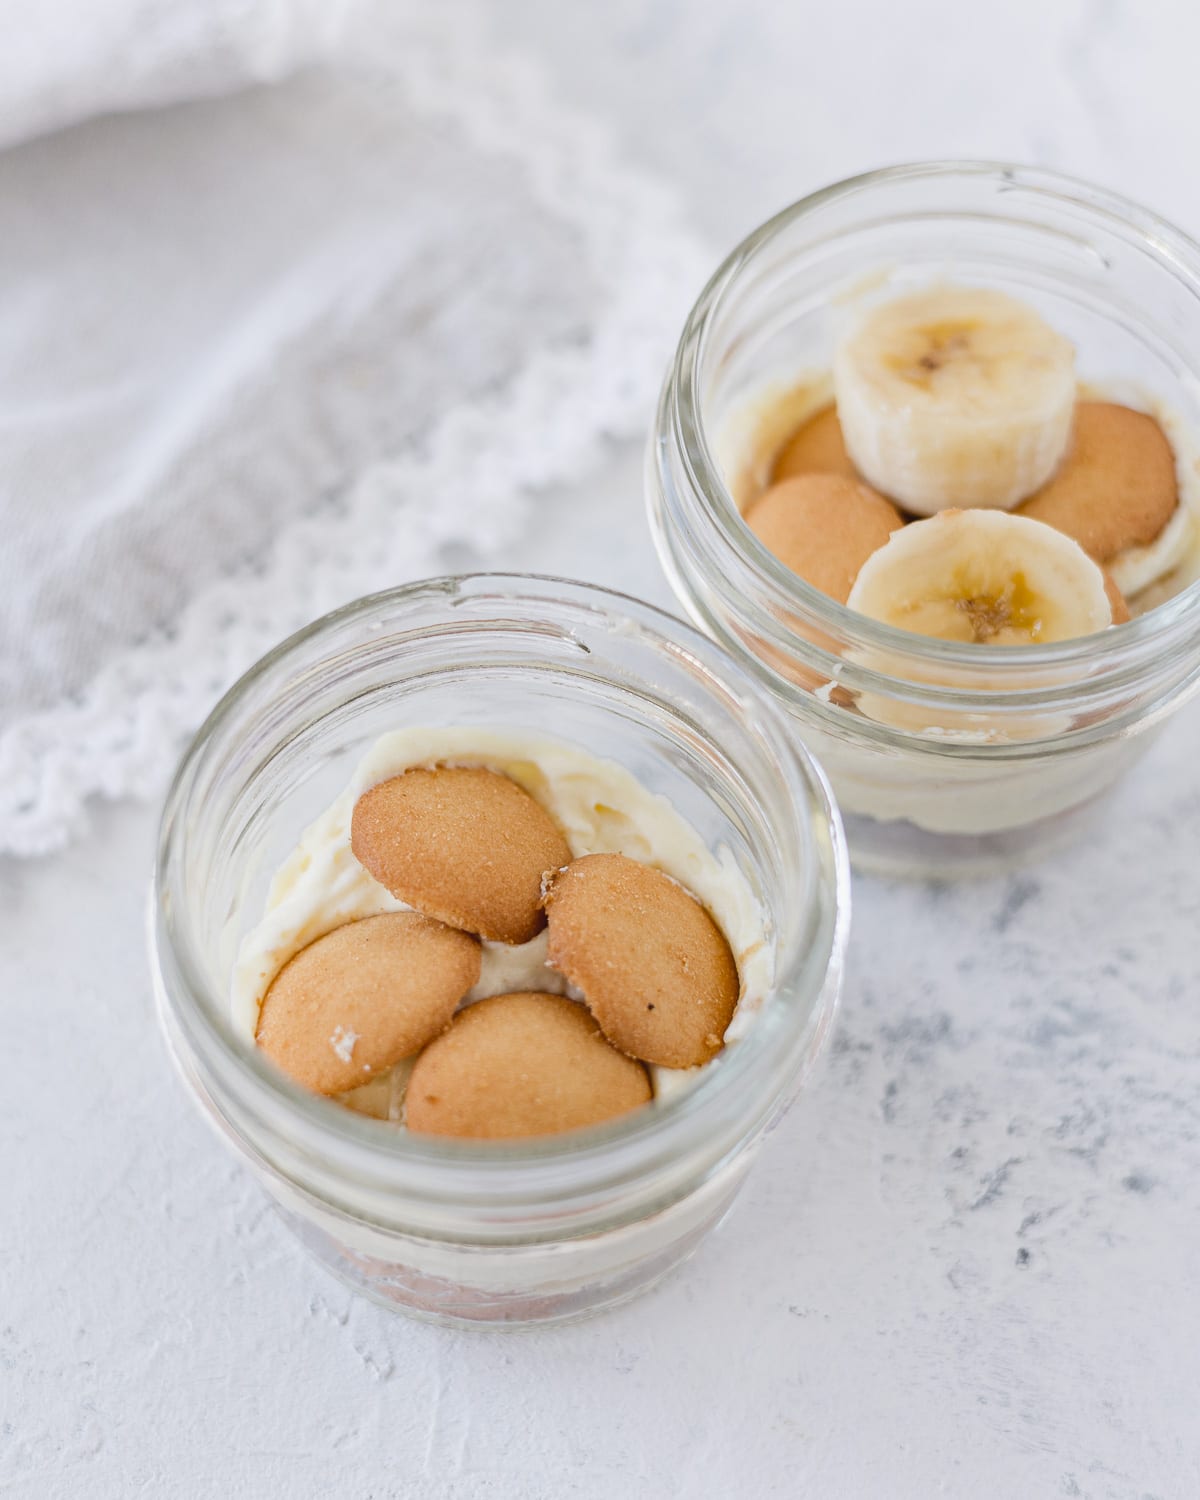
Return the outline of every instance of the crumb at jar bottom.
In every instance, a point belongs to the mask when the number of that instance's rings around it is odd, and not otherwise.
[[[706,1234],[727,1214],[753,1160],[749,1152],[686,1197],[646,1219],[574,1239],[496,1246],[432,1240],[371,1226],[300,1195],[282,1179],[266,1183],[279,1213],[304,1246],[323,1266],[352,1289],[393,1310],[447,1325],[518,1327],[572,1321],[601,1312],[650,1288],[689,1258]]]

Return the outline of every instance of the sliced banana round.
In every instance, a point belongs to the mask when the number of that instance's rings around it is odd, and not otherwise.
[[[1075,541],[1046,524],[996,510],[951,511],[905,526],[862,566],[847,602],[850,607],[877,620],[920,635],[950,641],[997,645],[1043,644],[1086,636],[1112,625],[1114,616],[1106,575]]]
[[[1025,305],[997,290],[941,286],[894,300],[871,311],[835,352],[833,371],[838,416],[849,456],[865,481],[914,513],[927,516],[951,507],[1013,508],[1050,478],[1068,450],[1076,391],[1073,346]]]

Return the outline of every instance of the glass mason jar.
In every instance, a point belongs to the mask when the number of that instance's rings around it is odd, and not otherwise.
[[[580,584],[532,577],[483,575],[418,583],[353,603],[291,638],[253,668],[221,701],[186,753],[164,808],[150,914],[150,947],[159,1011],[169,1046],[187,1082],[237,1152],[251,1165],[304,1243],[344,1281],[387,1305],[447,1323],[482,1324],[563,1320],[637,1293],[679,1262],[726,1211],[765,1131],[796,1091],[827,1038],[840,984],[849,915],[848,876],[840,823],[822,774],[798,745],[777,705],[691,627],[638,602]],[[715,1058],[694,1087],[604,1126],[548,1139],[483,1143],[411,1134],[309,1094],[274,1069],[230,1022],[230,978],[240,939],[263,912],[268,883],[305,828],[342,791],[360,757],[382,733],[410,725],[526,726],[618,762],[674,805],[713,850],[728,849],[761,906],[775,961],[773,988],[746,1035]]]
[[[799,734],[823,764],[840,802],[853,862],[892,873],[950,875],[1017,864],[1042,853],[1095,815],[1116,778],[1144,752],[1152,734],[1200,682],[1200,588],[1193,584],[1132,622],[1089,637],[1040,647],[994,648],[926,639],[868,619],[815,590],[779,562],[744,525],[735,502],[737,443],[773,400],[831,367],[833,345],[849,306],[947,280],[1002,289],[1032,305],[1075,345],[1082,377],[1155,397],[1171,413],[1174,434],[1200,434],[1200,247],[1154,215],[1106,192],[1042,170],[981,163],[931,163],[881,170],[826,188],[785,210],[745,239],[712,277],[689,316],[664,386],[647,460],[648,502],[656,545],[673,588],[691,616],[787,705]],[[1184,581],[1200,572],[1200,539],[1194,536]]]

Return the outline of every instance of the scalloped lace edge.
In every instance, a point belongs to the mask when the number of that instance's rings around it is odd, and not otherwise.
[[[482,153],[512,158],[527,172],[534,197],[578,233],[605,304],[586,343],[567,349],[543,348],[502,390],[448,411],[419,450],[374,465],[359,475],[336,512],[297,520],[278,536],[264,567],[229,574],[190,599],[172,630],[122,653],[103,668],[80,698],[27,718],[0,734],[0,853],[35,855],[61,848],[87,827],[87,799],[159,794],[185,738],[234,679],[276,642],[320,614],[376,586],[380,574],[459,538],[486,552],[518,535],[534,491],[586,475],[600,461],[606,440],[632,437],[644,428],[672,341],[680,288],[700,284],[705,258],[664,185],[618,161],[609,132],[552,100],[538,66],[521,54],[498,54],[477,22],[467,38],[464,15],[458,8],[453,18],[425,16],[416,34],[406,11],[384,71],[377,28],[370,64],[420,112],[445,120]],[[386,540],[365,565],[353,538],[367,534]],[[466,493],[477,502],[466,515],[455,501]],[[292,584],[297,577],[312,580],[301,598]]]

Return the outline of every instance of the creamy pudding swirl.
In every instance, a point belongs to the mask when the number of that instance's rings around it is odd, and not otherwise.
[[[1156,416],[1080,390],[1072,345],[1021,302],[995,290],[943,286],[899,298],[872,309],[834,351],[831,401],[793,391],[761,425],[759,457],[742,468],[735,495],[751,530],[793,571],[817,588],[869,617],[927,637],[986,645],[1024,645],[1074,639],[1123,623],[1192,580],[1197,557],[1197,479],[1194,459]]]

